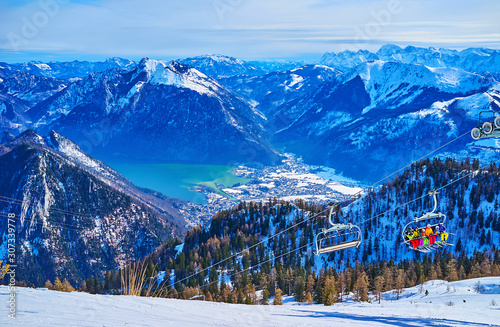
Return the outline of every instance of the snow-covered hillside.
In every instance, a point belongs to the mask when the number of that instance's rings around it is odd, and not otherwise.
[[[353,302],[349,295],[343,303],[337,303],[332,306],[310,305],[295,302],[292,298],[284,298],[282,306],[244,305],[129,296],[95,295],[84,293],[66,293],[39,289],[17,288],[17,307],[16,320],[9,319],[5,305],[0,310],[0,325],[5,326],[188,326],[364,326],[370,327],[391,325],[408,327],[413,326],[500,326],[500,277],[488,277],[449,283],[445,281],[430,281],[418,286],[403,290],[398,299],[390,292],[384,293],[382,302],[363,303]],[[8,287],[0,286],[0,297],[6,299],[9,295]]]

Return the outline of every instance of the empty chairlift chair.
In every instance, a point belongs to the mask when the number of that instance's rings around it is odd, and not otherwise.
[[[471,135],[474,140],[478,140],[484,138],[500,138],[500,114],[494,111],[482,111],[479,113],[478,126],[471,130]]]
[[[332,217],[334,206],[331,206],[329,214],[329,221],[330,227],[321,229],[321,230],[315,237],[315,245],[316,249],[315,254],[318,255],[331,252],[338,251],[354,247],[358,247],[362,241],[362,235],[359,227],[350,223],[346,224],[336,223],[338,224],[332,223]]]

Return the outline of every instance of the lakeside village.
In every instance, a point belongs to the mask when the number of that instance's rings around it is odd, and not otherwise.
[[[223,185],[224,181],[215,184],[215,188],[200,185],[194,186],[194,190],[203,194],[207,203],[203,205],[190,204],[190,212],[196,211],[196,217],[192,219],[192,226],[207,224],[214,214],[221,210],[226,210],[243,201],[252,202],[266,201],[271,198],[277,198],[288,201],[299,199],[314,201],[325,204],[329,202],[341,201],[362,191],[362,185],[355,181],[335,174],[335,169],[321,166],[310,166],[302,162],[301,158],[296,158],[292,155],[288,154],[281,165],[259,169],[242,166],[235,167],[230,171],[233,175],[249,180],[245,183],[233,185],[229,187]]]

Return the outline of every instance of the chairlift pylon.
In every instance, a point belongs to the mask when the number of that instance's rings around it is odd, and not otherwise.
[[[333,223],[332,217],[335,206],[333,204],[330,209],[328,221],[331,227],[322,229],[315,237],[315,243],[316,249],[315,254],[318,255],[346,249],[353,247],[358,247],[362,241],[362,235],[359,227],[350,223],[347,224]]]

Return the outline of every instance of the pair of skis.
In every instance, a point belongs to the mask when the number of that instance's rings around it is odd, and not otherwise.
[[[434,244],[426,246],[419,247],[417,248],[409,247],[410,249],[425,253],[430,253],[432,249],[439,247],[449,246],[453,246],[455,245],[444,241],[438,241],[434,243]]]

